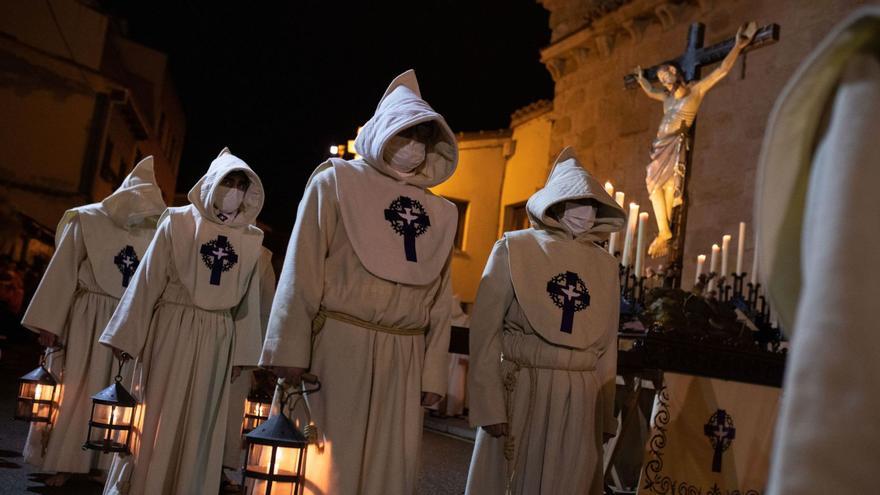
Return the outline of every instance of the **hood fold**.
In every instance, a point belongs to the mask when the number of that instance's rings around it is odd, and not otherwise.
[[[443,117],[432,109],[422,98],[414,70],[408,70],[394,79],[382,97],[374,115],[362,128],[355,141],[355,149],[363,158],[365,162],[383,174],[418,187],[426,188],[435,186],[447,180],[454,172],[458,162],[458,148],[455,136]],[[405,129],[430,121],[435,127],[435,132],[431,141],[427,143],[425,164],[414,176],[402,177],[395,173],[384,159],[384,151],[389,139]]]
[[[578,160],[572,147],[567,147],[560,152],[554,163],[553,168],[544,187],[531,196],[526,205],[527,214],[534,229],[570,235],[567,230],[553,215],[551,211],[554,206],[567,201],[594,200],[597,204],[596,218],[592,228],[586,232],[579,235],[577,239],[594,240],[604,240],[610,233],[622,230],[626,219],[626,213],[605,190],[603,186],[584,168]]]

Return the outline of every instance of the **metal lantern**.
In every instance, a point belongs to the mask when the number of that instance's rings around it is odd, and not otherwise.
[[[320,390],[320,382],[312,375],[307,375],[302,379],[317,386],[307,390],[304,384],[301,390],[296,390],[285,395],[282,401],[282,412],[269,418],[250,432],[245,435],[246,451],[242,475],[243,493],[247,495],[302,495],[305,482],[305,470],[307,450],[310,443],[309,437],[314,437],[316,432],[313,425],[306,426],[306,433],[299,430],[283,412],[289,399],[296,394],[301,396]]]
[[[247,434],[253,430],[269,418],[272,400],[271,396],[261,390],[258,389],[251,392],[248,396],[245,402],[245,408],[242,426],[242,434]]]
[[[57,379],[46,367],[46,356],[61,349],[50,350],[41,357],[40,365],[34,370],[19,378],[19,389],[14,419],[32,422],[41,422],[48,423],[52,421],[52,415],[56,405],[56,394],[59,390],[59,384]]]
[[[125,388],[121,383],[122,379],[121,370],[125,359],[120,359],[118,372],[113,384],[92,396],[92,408],[87,438],[82,450],[97,450],[106,453],[114,452],[129,453],[136,406],[138,402]]]

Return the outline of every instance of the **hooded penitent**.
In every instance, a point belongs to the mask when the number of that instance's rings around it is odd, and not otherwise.
[[[157,218],[165,208],[160,191],[155,182],[152,156],[139,162],[115,192],[101,202],[71,209],[64,214],[56,231],[56,251],[21,323],[33,331],[45,331],[56,335],[63,350],[50,354],[48,368],[61,379],[63,389],[53,426],[32,423],[24,453],[25,460],[48,472],[85,473],[98,466],[95,461],[100,458],[92,451],[83,451],[81,447],[87,433],[92,394],[108,385],[115,371],[110,351],[97,344],[97,339],[115,309],[118,300],[129,283],[155,231]]]
[[[300,203],[273,305],[261,365],[308,368],[324,383],[321,392],[309,397],[313,420],[321,433],[323,448],[309,450],[306,493],[410,494],[416,490],[421,433],[421,392],[443,395],[446,391],[451,300],[450,265],[457,215],[454,205],[424,189],[444,181],[454,172],[457,160],[456,142],[445,121],[422,100],[412,71],[395,78],[374,114],[361,131],[355,146],[364,159],[352,160],[333,159],[321,165],[311,177]],[[424,153],[424,164],[414,169],[404,167],[418,162]],[[417,142],[399,134],[417,133]]]
[[[611,290],[591,291],[590,286],[610,287],[618,277],[617,266],[610,257],[599,256],[599,261],[584,255],[585,250],[596,251],[598,247],[592,242],[606,239],[610,233],[623,228],[625,213],[597,181],[578,162],[571,148],[567,148],[560,153],[544,188],[535,193],[527,202],[527,210],[533,230],[520,231],[507,234],[512,279],[518,298],[532,326],[546,339],[554,344],[583,349],[605,333],[604,325],[596,323],[604,320],[606,315],[596,311],[577,309],[583,307],[610,307],[619,297]],[[559,220],[556,212],[568,202],[578,202],[591,201],[596,207],[596,217],[590,229],[575,236]]]
[[[343,161],[334,159],[318,168],[316,174],[330,166],[334,166],[338,197],[347,199],[340,202],[340,212],[351,243],[365,268],[378,277],[407,284],[423,285],[435,279],[443,268],[454,239],[457,217],[454,205],[424,189],[442,183],[454,173],[458,159],[458,150],[455,138],[442,116],[435,112],[421,97],[414,71],[410,70],[400,75],[392,82],[378,105],[375,115],[364,125],[355,142],[355,148],[364,160]],[[433,136],[427,144],[424,165],[412,174],[401,175],[386,162],[384,156],[388,141],[404,129],[427,123],[433,127]]]
[[[230,372],[233,366],[256,366],[261,342],[260,299],[261,275],[255,267],[261,252],[262,232],[253,225],[263,203],[263,190],[259,178],[243,161],[224,149],[189,193],[190,205],[168,209],[140,266],[99,341],[136,357],[133,391],[143,400],[141,434],[137,438],[133,456],[115,456],[104,493],[137,495],[157,493],[217,493],[219,486],[228,408]],[[219,187],[225,176],[240,171],[250,181],[237,212],[229,212],[226,223],[219,217]]]
[[[880,171],[877,152],[880,135],[880,8],[874,6],[857,11],[833,30],[796,71],[776,103],[767,128],[756,183],[756,214],[761,276],[774,309],[791,341],[767,493],[809,495],[831,493],[871,493],[877,491],[876,467],[880,461],[880,430],[877,426],[880,337],[878,329],[875,292],[880,269],[875,257],[880,250],[880,204],[877,200]]]
[[[616,367],[616,342],[619,308],[618,266],[615,259],[594,242],[623,227],[624,213],[596,180],[578,163],[571,149],[565,149],[559,156],[544,188],[533,195],[526,205],[533,228],[507,233],[497,242],[485,268],[472,315],[470,329],[470,366],[468,374],[469,419],[474,427],[508,423],[509,436],[496,438],[479,429],[467,484],[467,494],[602,493],[601,435],[615,433],[617,424],[613,414]],[[579,211],[586,204],[596,207],[595,219],[588,211]],[[564,217],[573,210],[578,213],[573,221]]]
[[[106,293],[117,298],[121,296],[154,234],[157,217],[167,208],[155,180],[153,156],[148,156],[138,163],[116,191],[99,203],[84,206],[70,210],[63,216],[56,230],[56,245],[67,224],[74,218],[79,218],[83,231],[83,238],[97,282]]]

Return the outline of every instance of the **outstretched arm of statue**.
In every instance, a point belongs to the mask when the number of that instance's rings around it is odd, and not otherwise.
[[[644,70],[638,65],[633,71],[637,81],[647,96],[656,100],[663,101],[667,94],[653,85],[644,75]]]
[[[744,48],[750,44],[757,31],[757,25],[753,20],[751,22],[741,25],[736,34],[735,39],[735,45],[723,60],[720,65],[707,76],[703,78],[694,85],[695,89],[705,93],[727,75],[733,67],[738,57]]]

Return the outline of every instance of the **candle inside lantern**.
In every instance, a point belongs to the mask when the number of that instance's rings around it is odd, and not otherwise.
[[[641,277],[643,274],[643,269],[645,249],[646,228],[649,215],[646,211],[639,214],[637,242],[637,248],[635,260],[635,273],[636,277]]]
[[[721,268],[720,275],[724,277],[728,276],[729,258],[729,246],[732,236],[730,235],[724,235],[722,239],[722,248]]]
[[[744,246],[745,238],[746,222],[740,222],[739,224],[738,243],[737,247],[736,270],[736,275],[742,275],[743,271],[743,262]]]
[[[625,266],[630,266],[632,259],[633,243],[636,226],[638,219],[639,209],[639,205],[633,202],[634,203],[630,203],[629,213],[625,236],[624,246],[622,258],[622,264]]]

